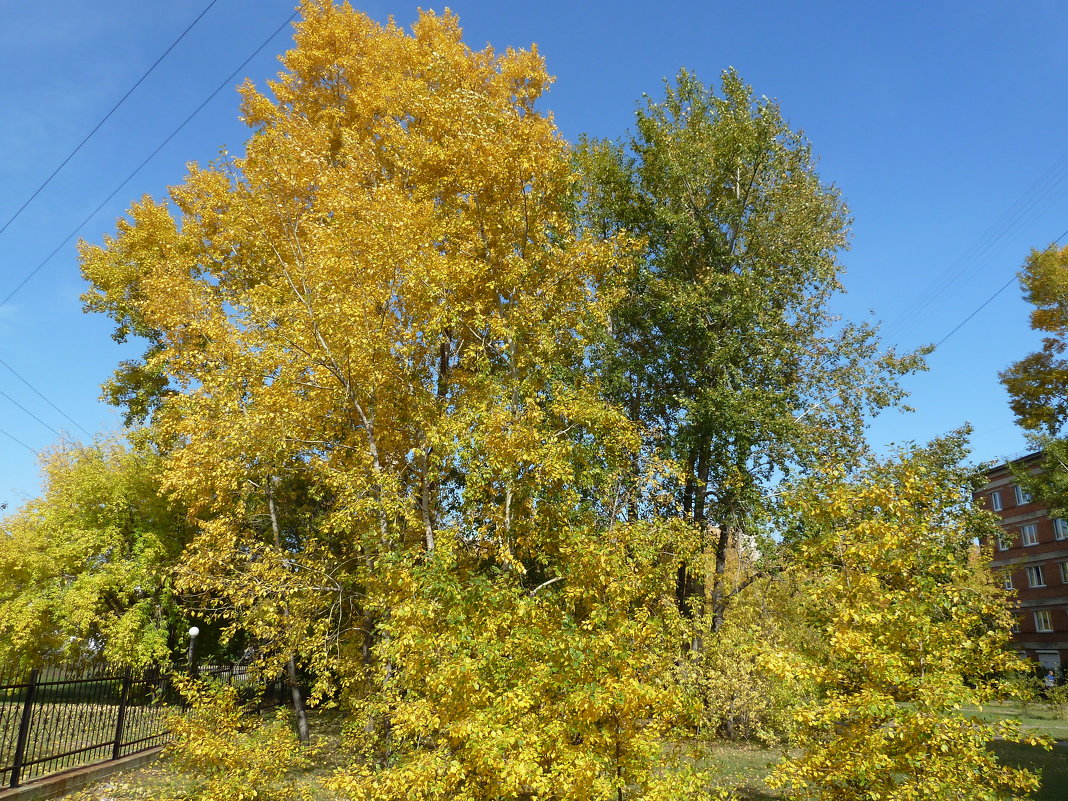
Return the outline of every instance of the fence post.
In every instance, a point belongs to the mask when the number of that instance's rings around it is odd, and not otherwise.
[[[25,756],[32,716],[32,708],[38,687],[39,669],[35,668],[31,670],[28,683],[23,698],[23,705],[16,747],[10,779],[10,787],[14,788],[18,786]]]
[[[118,759],[120,755],[126,713],[132,681],[131,667],[127,667],[124,673],[116,726],[115,737],[112,759]]]

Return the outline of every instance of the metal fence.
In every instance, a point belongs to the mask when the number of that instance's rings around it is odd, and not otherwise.
[[[105,760],[117,759],[165,743],[170,737],[165,723],[168,713],[184,704],[166,674],[157,669],[140,670],[43,668],[15,675],[0,675],[0,789],[17,786],[57,772]],[[197,674],[230,684],[249,685],[254,681],[244,665],[199,666]],[[256,688],[256,699],[249,708],[261,712],[284,702],[282,682],[271,682]]]

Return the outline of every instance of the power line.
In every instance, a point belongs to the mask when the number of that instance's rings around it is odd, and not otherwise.
[[[192,119],[232,81],[237,74],[277,36],[298,14],[299,10],[294,12],[259,45],[194,111],[169,135],[87,216],[31,271],[19,283],[0,303],[0,306],[5,305],[16,294],[65,246],[78,234],[80,230],[146,166]]]
[[[1068,152],[1065,152],[1046,169],[1043,175],[1024,191],[1001,217],[989,226],[972,245],[923,292],[917,296],[916,301],[886,334],[890,339],[900,331],[927,316],[931,306],[957,283],[978,270],[980,260],[1008,236],[1010,232],[1037,208],[1044,204],[1068,177]]]
[[[936,350],[940,346],[948,339],[998,296],[1007,288],[1021,277],[1022,271],[1017,271],[996,291],[944,336],[934,345],[932,351]]]
[[[29,451],[36,456],[40,453],[16,437],[0,427],[0,433],[6,436]]]
[[[218,0],[212,0],[208,5],[171,44],[140,77],[122,97],[34,191],[30,196],[0,228],[1,235],[9,226],[81,149],[100,128],[155,69],[162,61],[182,40],[197,23],[215,4]]]
[[[0,359],[0,366],[4,367],[62,416],[88,436],[92,437],[91,433],[75,420],[68,415],[25,378],[6,362]]]
[[[61,433],[28,409],[16,400],[6,393],[0,390],[0,396],[2,396],[29,416],[46,428],[47,428],[59,437],[63,436]]]
[[[299,12],[294,12],[265,39],[262,43],[156,148],[85,218],[72,230],[70,234],[39,263],[0,303],[4,305],[68,243],[73,239],[84,226],[153,158],[216,96],[221,92],[246,65],[261,51],[296,17]],[[90,432],[61,409],[10,365],[0,359],[0,364],[13,374],[43,400],[65,418],[88,436],[92,436]],[[35,450],[0,428],[1,432],[19,444],[36,454]],[[15,403],[21,408],[55,433],[55,429],[42,421],[19,404]],[[217,0],[213,1],[189,27],[191,28]],[[188,27],[182,36],[189,31]]]
[[[934,346],[933,350],[937,350],[942,344],[962,327],[1013,283],[1020,278],[1023,274],[1022,270],[1015,272],[1006,282],[981,304],[944,336]],[[1049,246],[1052,247],[1060,243],[1063,238],[1068,235],[1068,229]]]

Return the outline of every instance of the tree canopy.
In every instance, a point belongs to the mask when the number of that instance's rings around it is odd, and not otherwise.
[[[637,131],[623,144],[586,140],[578,150],[577,162],[584,175],[578,214],[589,230],[608,238],[624,232],[641,237],[645,245],[632,270],[624,275],[626,294],[612,312],[613,346],[606,373],[612,397],[644,431],[657,436],[650,446],[678,466],[674,512],[712,535],[708,546],[716,553],[711,606],[718,622],[728,591],[721,579],[732,540],[756,533],[767,511],[770,483],[833,459],[854,461],[865,447],[863,430],[870,415],[901,401],[900,375],[922,368],[920,353],[901,356],[881,347],[873,326],[843,323],[830,311],[829,302],[842,289],[839,256],[848,241],[848,214],[837,189],[819,178],[810,142],[787,124],[775,102],[757,97],[733,69],[724,72],[718,92],[683,69],[660,101],[649,98],[637,113]],[[632,518],[657,513],[656,508],[632,493],[629,505]],[[680,594],[692,594],[689,579],[680,573]]]
[[[1009,393],[1011,406],[1019,425],[1028,431],[1033,431],[1053,437],[1059,434],[1068,418],[1068,361],[1063,358],[1068,336],[1068,247],[1059,249],[1051,247],[1041,251],[1034,250],[1023,267],[1021,279],[1025,299],[1035,307],[1031,314],[1031,328],[1046,334],[1041,350],[1029,355],[1002,372],[1001,379]]]
[[[455,791],[483,798],[486,737],[531,765],[514,780],[525,788],[556,782],[563,792],[659,780],[645,768],[662,714],[650,700],[663,680],[634,666],[624,643],[653,638],[650,656],[672,646],[653,635],[667,625],[658,600],[674,574],[638,528],[613,527],[601,500],[638,441],[634,425],[605,399],[597,363],[616,296],[611,273],[636,250],[629,238],[580,238],[566,212],[572,174],[569,147],[533,105],[549,81],[537,52],[473,52],[462,43],[456,17],[423,13],[410,34],[340,7],[309,7],[271,98],[249,85],[242,88],[244,117],[253,129],[245,155],[198,167],[167,201],[142,200],[102,247],[82,246],[88,307],[113,316],[119,334],[148,332],[146,356],[121,376],[158,376],[131,411],[150,410],[155,441],[165,454],[165,487],[194,511],[199,529],[179,569],[181,587],[259,643],[265,664],[298,661],[378,735],[397,771],[352,778],[351,789],[408,796],[411,778],[456,763]],[[478,677],[490,687],[532,696],[504,715],[536,716],[546,703],[536,686],[559,688],[561,724],[522,741],[492,739],[496,718],[479,706]],[[591,697],[590,670],[616,672],[628,704]],[[485,653],[489,631],[505,637],[504,654]],[[445,717],[417,736],[408,720],[426,726],[428,710]]]
[[[1032,251],[1023,268],[1021,278],[1025,299],[1034,306],[1030,319],[1032,329],[1045,333],[1041,350],[1031,353],[1002,372],[1000,378],[1010,397],[1010,404],[1018,425],[1026,431],[1033,446],[1043,451],[1042,468],[1038,473],[1024,472],[1016,477],[1034,496],[1044,499],[1057,516],[1068,516],[1068,446],[1064,436],[1064,427],[1068,419],[1068,362],[1063,355],[1068,342],[1068,247],[1060,248],[1052,245],[1041,251]]]
[[[0,551],[0,661],[7,665],[105,659],[115,664],[138,665],[168,661],[182,644],[175,639],[184,617],[174,589],[171,570],[192,534],[181,507],[167,499],[159,487],[159,459],[149,448],[110,437],[87,447],[64,442],[42,456],[43,493],[1,521]]]
[[[1035,775],[999,764],[988,744],[997,737],[1012,741],[1040,742],[1024,735],[1014,721],[991,724],[960,713],[962,705],[980,706],[1002,695],[1001,676],[1023,666],[1008,647],[1011,614],[989,571],[990,554],[976,548],[977,534],[992,541],[999,531],[993,516],[969,498],[968,487],[978,487],[979,475],[962,468],[963,438],[959,433],[872,463],[852,477],[836,466],[798,485],[785,503],[796,517],[794,569],[808,573],[797,611],[815,633],[795,650],[771,657],[779,672],[811,683],[813,696],[796,711],[798,756],[778,766],[774,784],[791,788],[796,797],[842,801],[882,798],[918,799],[1019,797],[1038,787]]]
[[[170,569],[175,588],[228,638],[253,643],[258,667],[311,677],[313,701],[342,706],[361,747],[333,783],[349,797],[368,799],[599,799],[708,797],[708,776],[670,745],[697,733],[749,731],[738,714],[711,715],[708,704],[725,697],[769,720],[850,705],[815,667],[849,661],[833,648],[810,653],[843,616],[872,637],[871,609],[900,600],[902,620],[936,619],[942,688],[964,693],[947,678],[1004,647],[1004,598],[963,545],[976,519],[948,500],[958,473],[917,460],[873,470],[870,482],[827,469],[866,465],[863,432],[867,416],[903,400],[899,376],[922,367],[922,355],[882,350],[875,327],[838,321],[828,303],[839,290],[848,219],[837,189],[819,178],[809,142],[730,70],[716,91],[686,73],[638,112],[636,133],[624,144],[587,141],[572,149],[537,105],[550,80],[538,51],[470,50],[454,15],[423,12],[409,31],[325,1],[307,4],[277,81],[241,87],[243,117],[252,130],[244,152],[197,166],[164,199],[142,198],[101,245],[81,245],[86,307],[114,319],[116,337],[140,336],[145,354],[120,366],[105,394],[146,425],[162,493],[185,511],[193,533]],[[760,704],[729,687],[778,651],[808,661],[810,675]],[[872,644],[871,692],[883,692],[882,666],[911,650]],[[938,594],[964,598],[971,584],[989,593],[979,611],[936,608]],[[958,659],[944,643],[972,633],[989,616],[992,633]],[[865,593],[850,594],[841,577],[865,572],[868,555],[879,564]],[[910,606],[897,594],[914,575],[930,582]],[[931,770],[977,764],[970,746]],[[758,632],[774,650],[746,649],[744,626]],[[922,507],[912,490],[940,491],[942,507]],[[927,696],[901,692],[885,703],[927,703]],[[932,700],[937,721],[963,721]],[[757,610],[791,603],[803,616]]]

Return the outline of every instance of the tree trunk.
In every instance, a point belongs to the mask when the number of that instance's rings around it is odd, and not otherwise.
[[[697,460],[698,448],[691,449],[687,462],[686,480],[683,497],[683,514],[684,518],[693,519],[694,502],[696,489],[696,484],[694,474],[695,467]]]
[[[294,711],[298,736],[302,745],[307,745],[310,740],[306,708],[296,669],[295,655],[290,655],[287,664],[287,674]],[[265,483],[268,507],[275,547],[281,550],[280,526],[278,520],[273,491],[275,478],[270,475]],[[288,605],[283,604],[283,615],[287,617],[289,613]]]
[[[310,738],[306,707],[299,681],[295,659],[291,656],[287,663],[287,672],[294,711],[297,731],[299,739],[302,745],[308,745]]]
[[[639,505],[638,492],[641,476],[640,454],[636,454],[633,463],[633,486],[629,495],[627,516],[629,522],[636,522],[639,518]],[[639,380],[635,378],[630,407],[630,421],[636,424],[640,423],[641,407],[641,386]]]
[[[718,536],[715,543],[715,561],[712,592],[711,596],[713,616],[713,631],[719,631],[722,627],[724,621],[726,600],[727,596],[724,586],[727,554],[733,531],[732,526],[724,525],[718,529]]]
[[[692,510],[691,520],[697,525],[703,528],[705,524],[705,501],[707,477],[710,459],[709,449],[710,445],[706,439],[702,439],[691,452],[688,462],[684,500],[684,512]],[[692,592],[692,576],[686,562],[681,562],[677,572],[676,596],[680,613],[687,618],[692,617],[693,611],[689,600]]]
[[[695,494],[693,520],[699,525],[703,525],[706,518],[707,479],[710,466],[709,442],[703,439],[698,447],[697,471],[694,482],[695,486]]]
[[[687,563],[683,561],[679,565],[677,570],[676,585],[676,596],[677,604],[681,614],[688,619],[692,616],[692,610],[689,603],[689,588],[690,580]]]
[[[426,553],[432,556],[436,545],[436,528],[439,518],[440,481],[436,480],[428,480],[431,464],[432,448],[426,447],[423,456],[423,471],[421,504],[425,533],[424,537]],[[436,381],[436,398],[440,409],[443,411],[448,394],[448,376],[450,368],[450,359],[451,347],[450,334],[446,331],[445,340],[439,345],[438,366]]]

